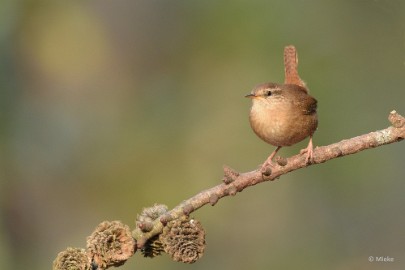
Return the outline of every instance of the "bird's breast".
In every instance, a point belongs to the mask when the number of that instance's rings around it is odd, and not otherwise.
[[[316,114],[308,115],[303,114],[298,108],[296,108],[289,104],[265,104],[256,102],[253,105],[250,112],[250,123],[253,130],[261,139],[275,146],[287,146],[292,145],[301,141],[315,132],[317,125],[317,118]]]

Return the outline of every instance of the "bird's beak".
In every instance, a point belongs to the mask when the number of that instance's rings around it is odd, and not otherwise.
[[[244,96],[247,98],[253,98],[257,97],[253,94],[251,93]]]

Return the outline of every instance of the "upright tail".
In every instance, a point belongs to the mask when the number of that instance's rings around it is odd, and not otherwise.
[[[285,84],[293,84],[301,86],[305,88],[306,88],[306,84],[305,83],[299,76],[297,68],[298,68],[298,57],[296,49],[293,45],[289,45],[284,48],[284,56],[285,78]]]

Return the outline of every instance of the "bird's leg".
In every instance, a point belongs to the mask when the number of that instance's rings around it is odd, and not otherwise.
[[[263,164],[261,168],[262,170],[269,165],[269,166],[273,166],[274,165],[272,160],[277,153],[281,148],[281,146],[278,146],[267,159]]]
[[[312,136],[311,134],[308,145],[305,149],[303,149],[299,152],[302,154],[306,153],[306,163],[309,164],[313,163],[314,159],[313,158],[313,147]]]

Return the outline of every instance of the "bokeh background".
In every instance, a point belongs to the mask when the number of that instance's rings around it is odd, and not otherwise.
[[[386,127],[388,113],[394,109],[405,116],[405,2],[400,0],[328,1],[174,1],[93,0],[85,1],[21,0],[1,0],[0,8],[0,269],[50,269],[56,254],[69,246],[85,247],[86,236],[103,220],[120,220],[132,227],[137,213],[156,202],[167,204],[170,208],[200,191],[218,184],[222,176],[222,165],[226,164],[240,171],[254,170],[274,149],[254,136],[248,123],[249,100],[242,98],[257,84],[268,81],[283,82],[283,46],[294,43],[300,55],[300,73],[319,103],[319,127],[314,139],[315,145],[324,145]],[[405,172],[404,163],[405,143],[398,143],[335,160],[286,175],[279,180],[250,188],[234,197],[222,200],[214,207],[206,206],[193,214],[206,228],[208,245],[204,257],[192,266],[174,262],[166,255],[150,260],[136,254],[120,269],[309,269],[405,269]],[[393,263],[369,263],[368,256],[388,256],[395,259]],[[283,156],[295,154],[306,145],[307,141],[280,151]]]

